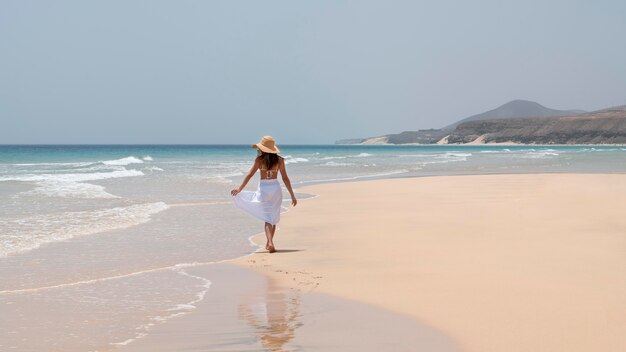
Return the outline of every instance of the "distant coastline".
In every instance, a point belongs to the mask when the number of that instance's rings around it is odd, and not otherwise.
[[[448,146],[453,147],[492,146],[496,147],[517,146],[551,147],[608,147],[612,146],[621,147],[626,147],[626,143],[617,143],[595,144],[551,144],[529,143],[521,143],[490,142],[486,143],[451,143],[443,144],[431,143],[427,144],[423,143],[410,143],[394,144],[390,143],[370,144],[359,144],[351,143],[353,144],[335,143],[335,145],[348,146],[353,145],[361,147],[374,146],[389,146],[393,147],[404,146],[434,146],[443,147]]]
[[[626,145],[626,105],[613,107],[592,112],[577,110],[557,110],[547,108],[537,103],[523,100],[514,100],[495,109],[465,118],[457,122],[439,129],[424,129],[374,137],[338,140],[334,144],[383,145],[527,145],[546,146],[587,146],[594,145],[601,146]]]

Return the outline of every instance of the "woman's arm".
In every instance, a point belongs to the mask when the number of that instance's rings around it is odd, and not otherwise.
[[[282,179],[285,185],[291,196],[292,201],[292,205],[295,206],[297,205],[297,200],[294,193],[288,176],[286,171],[286,167],[283,158],[280,158],[279,165],[279,169],[281,173]]]
[[[246,176],[245,177],[242,183],[239,188],[238,188],[231,190],[231,195],[234,196],[236,195],[243,190],[249,181],[254,175],[258,169],[259,167],[259,160],[255,158],[255,161],[253,165]]]

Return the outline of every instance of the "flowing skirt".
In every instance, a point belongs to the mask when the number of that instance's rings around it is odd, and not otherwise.
[[[282,202],[282,189],[277,179],[267,179],[265,180],[260,180],[257,191],[242,191],[233,197],[235,205],[249,214],[259,219],[274,225],[278,223],[280,219],[280,214]]]

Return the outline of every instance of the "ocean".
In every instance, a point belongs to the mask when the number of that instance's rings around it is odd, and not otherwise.
[[[263,230],[263,223],[234,208],[229,191],[238,186],[256,156],[256,150],[247,145],[3,145],[0,149],[0,298],[0,314],[16,320],[0,324],[0,346],[27,350],[34,331],[48,329],[62,323],[73,333],[52,342],[60,349],[70,345],[109,346],[127,345],[149,333],[151,327],[189,312],[211,288],[211,278],[192,275],[185,268],[219,262],[250,254],[256,250],[248,238]],[[507,173],[622,173],[626,172],[626,148],[619,146],[448,146],[280,145],[289,176],[300,200],[315,196],[298,191],[304,185],[386,178],[447,175]],[[75,311],[62,322],[33,321],[27,311],[36,308],[53,314],[63,311]],[[103,331],[95,342],[85,331]],[[254,190],[258,182],[257,175],[245,189]],[[276,243],[279,249],[281,235],[278,231]],[[289,199],[284,199],[285,212],[289,207]],[[88,310],[89,316],[80,316]]]

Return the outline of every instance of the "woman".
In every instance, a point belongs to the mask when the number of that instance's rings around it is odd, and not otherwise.
[[[270,136],[264,136],[259,143],[251,145],[258,150],[258,155],[253,165],[241,184],[238,188],[231,190],[231,194],[234,198],[235,205],[250,214],[264,221],[265,221],[265,232],[267,239],[266,248],[271,254],[276,251],[274,246],[273,239],[276,228],[276,224],[279,222],[282,199],[282,192],[281,187],[277,179],[279,170],[283,181],[291,196],[292,205],[296,207],[297,201],[287,174],[284,159],[277,154],[281,152],[276,145],[274,139]],[[258,188],[256,192],[246,191],[242,191],[258,169],[260,172],[260,180]]]

